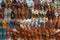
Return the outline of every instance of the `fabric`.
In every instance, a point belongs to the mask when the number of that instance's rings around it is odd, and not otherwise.
[[[52,0],[45,0],[48,2],[52,2]]]
[[[14,0],[9,0],[12,2]]]
[[[3,39],[6,39],[6,36],[7,32],[6,34],[7,30],[6,28],[3,28],[2,33],[3,31]]]
[[[9,38],[6,39],[8,40],[13,40],[11,37]]]
[[[8,10],[8,14],[11,14],[12,11],[9,7]]]
[[[5,8],[4,13],[4,20],[8,21],[7,20],[8,12],[7,8]]]
[[[28,7],[35,5],[34,4],[33,0],[26,0]]]
[[[43,21],[45,24],[48,20],[49,19],[44,17],[43,20]]]
[[[52,2],[52,0],[39,0],[42,2]]]
[[[5,5],[7,3],[6,0],[4,0]]]
[[[2,27],[5,28],[6,28],[7,24],[5,20],[2,20]]]
[[[56,33],[60,32],[60,29],[57,29]]]
[[[41,24],[42,21],[43,23],[42,17],[39,18]]]
[[[30,8],[28,9],[29,13],[29,18],[33,17],[32,16],[32,12]]]
[[[8,16],[9,21],[11,18],[11,13],[12,11],[9,7],[7,12],[8,14],[7,13]]]
[[[11,18],[10,23],[10,28],[12,29],[14,27],[13,24],[13,20]]]
[[[31,24],[32,28],[34,26],[34,22],[36,21],[32,21]]]
[[[42,14],[42,12],[43,11],[39,10],[39,13]]]
[[[32,10],[32,14],[34,14],[34,8],[30,9]]]
[[[52,19],[52,15],[53,15],[51,11],[47,11],[47,14],[46,14],[48,18],[48,19]]]
[[[34,14],[38,14],[39,12],[40,11],[36,10],[35,9]]]
[[[16,0],[17,3],[19,0]]]
[[[46,4],[45,3],[44,8],[45,10],[49,8],[50,7]]]
[[[44,2],[46,2],[46,0],[40,0],[41,4]]]
[[[18,32],[17,29],[13,29],[15,28],[11,29],[15,32]]]
[[[41,25],[38,25],[39,28],[41,28]]]
[[[41,21],[40,23],[40,19],[38,19],[37,23],[40,25]]]
[[[2,0],[0,0],[0,7],[1,9],[2,1]]]
[[[0,0],[0,3],[2,3],[2,0]]]
[[[21,3],[25,1],[23,0],[17,0],[20,1]]]
[[[2,20],[0,18],[0,27],[2,27]]]
[[[19,40],[21,40],[21,38],[16,39]]]
[[[0,30],[0,34],[2,34],[3,33],[1,28]]]
[[[13,19],[15,18],[15,15],[13,11],[12,12],[10,15],[12,20]]]
[[[18,2],[16,0],[12,0],[12,3],[16,4]]]
[[[21,7],[22,6],[19,0],[17,3],[18,8],[19,7]]]
[[[55,15],[56,17],[60,15],[56,12],[54,15]]]

